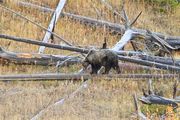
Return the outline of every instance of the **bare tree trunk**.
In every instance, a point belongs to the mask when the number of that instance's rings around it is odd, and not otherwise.
[[[53,31],[55,27],[55,23],[56,24],[61,13],[64,6],[65,6],[66,2],[66,0],[60,0],[58,5],[55,11],[54,12],[53,16],[49,25],[48,30],[52,32],[55,32]],[[47,43],[50,38],[52,34],[50,32],[46,31],[46,33],[43,39],[43,42]],[[42,53],[43,53],[43,52],[45,48],[45,46],[40,46],[39,51],[37,52]]]
[[[123,36],[122,37],[120,41],[119,39],[119,42],[111,49],[114,51],[118,51],[123,49],[126,44],[130,41],[136,32],[135,32],[130,29],[126,31],[125,32]]]

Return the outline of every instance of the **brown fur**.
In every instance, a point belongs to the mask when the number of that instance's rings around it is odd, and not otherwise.
[[[111,68],[115,69],[119,74],[120,72],[120,70],[118,64],[118,58],[117,54],[110,50],[104,49],[100,49],[102,50],[94,51],[96,50],[91,50],[85,59],[82,64],[84,68],[88,68],[86,67],[90,64],[92,68],[91,74],[97,74],[98,70],[103,66],[105,67],[105,74],[108,74]]]

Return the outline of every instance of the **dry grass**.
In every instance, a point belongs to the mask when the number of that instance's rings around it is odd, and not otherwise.
[[[134,110],[132,94],[135,93],[142,96],[141,89],[147,87],[145,81],[133,81],[121,79],[107,81],[100,79],[95,79],[88,83],[89,87],[83,91],[78,93],[74,98],[68,100],[62,105],[47,111],[40,119],[44,120],[75,119],[99,119],[106,120],[113,119],[111,120],[122,119],[135,119],[132,114]],[[82,83],[81,81],[77,82],[67,81],[59,82],[61,81],[44,81],[40,82],[36,81],[37,82],[0,82],[0,120],[24,120],[32,118],[37,113],[48,105],[53,103],[59,99],[71,93],[79,87]],[[132,20],[139,11],[143,11],[142,15],[135,26],[140,28],[153,30],[153,31],[165,33],[173,35],[179,35],[180,31],[180,9],[178,8],[173,14],[169,13],[167,14],[153,13],[151,7],[141,3],[136,3],[131,0],[126,0],[126,8],[128,15]],[[101,46],[105,36],[108,38],[108,43],[109,47],[113,46],[121,37],[117,35],[112,35],[99,28],[95,29],[86,27],[78,23],[68,20],[68,18],[61,18],[58,22],[54,32],[65,38],[75,45],[81,45],[85,46],[90,45],[97,46]],[[1,9],[0,7],[0,33],[40,40],[42,39],[45,32],[39,28],[24,20]],[[114,22],[120,22],[119,19],[114,20],[113,17],[112,12],[99,2],[95,0],[93,0],[93,5],[91,0],[69,0],[65,8],[65,11],[93,17],[97,19],[97,15],[93,7],[98,5],[97,9],[103,13],[102,19]],[[47,13],[42,13],[33,9],[29,9],[15,5],[13,0],[6,0],[5,5],[21,13],[32,20],[44,26],[48,26],[51,15]],[[0,74],[38,73],[56,72],[55,67],[42,66],[18,66],[12,65],[6,66],[0,65]],[[10,51],[23,52],[37,52],[38,46],[15,42],[1,39],[0,43],[2,47]],[[166,81],[160,80],[155,80],[153,83],[156,89],[164,91],[166,97],[172,97],[172,90],[173,80]],[[47,5],[54,9],[58,1],[59,0],[25,0],[41,5]],[[71,72],[78,71],[82,67],[76,65],[69,68],[63,68],[59,70],[62,72]],[[51,54],[59,54],[70,53],[68,52],[46,48],[46,53]],[[120,10],[120,0],[110,0],[114,7]]]

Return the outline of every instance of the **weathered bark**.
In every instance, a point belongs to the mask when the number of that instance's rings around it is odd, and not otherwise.
[[[123,49],[126,44],[131,40],[135,33],[135,32],[130,29],[126,31],[125,32],[125,33],[122,37],[120,41],[112,48],[113,51],[117,51],[118,53],[118,51]]]
[[[167,42],[172,46],[174,46],[176,48],[180,48],[180,40],[168,40]]]
[[[48,30],[52,32],[55,32],[53,30],[55,26],[55,24],[56,24],[61,13],[64,6],[65,6],[66,2],[66,0],[60,0],[58,5],[56,9],[57,10],[55,10],[49,25]],[[52,34],[51,33],[47,31],[43,39],[43,42],[47,43],[50,38]],[[43,52],[45,48],[44,46],[40,46],[39,51],[39,53],[43,53]]]
[[[139,59],[127,57],[125,56],[119,56],[119,60],[130,62],[142,65],[153,67],[161,69],[169,70],[170,71],[179,72],[180,71],[180,67],[176,66],[169,65],[153,62],[147,61]]]
[[[150,95],[149,95],[145,97],[144,96],[139,99],[140,101],[146,104],[154,104],[167,105],[174,106],[172,107],[177,108],[178,104],[175,102],[179,102],[177,100],[171,99],[170,99],[156,95],[152,95],[154,94]]]
[[[72,58],[71,59],[71,60],[66,61],[66,65],[75,64],[79,63],[80,61],[81,60],[75,57],[66,56],[50,55],[37,54],[25,53],[18,53],[10,52],[6,51],[1,48],[0,49],[0,64],[7,64],[11,63],[18,64],[35,65],[41,65],[45,66],[50,65],[56,65],[58,61],[64,61],[64,60]]]
[[[140,55],[139,57],[143,60],[154,62],[160,63],[164,64],[171,65],[179,66],[180,68],[180,60],[174,60],[173,62],[173,60],[169,58],[157,57],[150,56],[146,55]]]
[[[24,81],[28,81],[45,80],[82,80],[82,77],[85,80],[89,79],[98,78],[109,79],[107,80],[113,79],[124,78],[133,80],[146,79],[151,79],[149,78],[156,79],[168,79],[166,80],[177,78],[180,76],[176,74],[117,74],[99,75],[94,75],[92,76],[88,74],[70,73],[69,74],[61,73],[56,74],[52,73],[48,73],[50,74],[28,74],[10,75],[1,75],[0,77],[0,81],[17,81],[15,80]]]
[[[143,70],[147,71],[151,71],[155,70],[158,71],[162,69],[152,68],[153,67],[139,65],[126,63],[119,63],[119,64],[121,71],[145,71]]]

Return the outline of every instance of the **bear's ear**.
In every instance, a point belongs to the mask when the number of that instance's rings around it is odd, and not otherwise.
[[[85,58],[86,58],[90,55],[94,54],[95,50],[90,50],[86,56]]]

